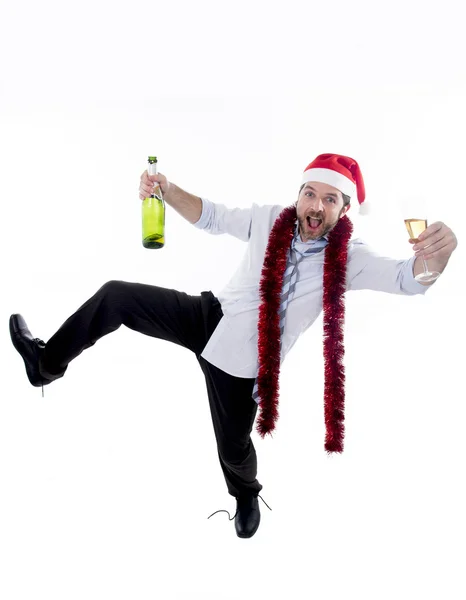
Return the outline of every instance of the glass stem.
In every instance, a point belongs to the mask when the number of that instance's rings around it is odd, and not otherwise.
[[[424,266],[424,272],[427,273],[428,271],[428,267],[425,259],[422,255],[422,259]]]

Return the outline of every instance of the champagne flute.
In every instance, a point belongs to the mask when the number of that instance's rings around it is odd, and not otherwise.
[[[402,199],[401,203],[401,207],[402,214],[406,228],[410,237],[415,243],[419,242],[419,235],[428,227],[427,215],[428,211],[426,198],[418,191]],[[424,268],[424,272],[415,276],[415,281],[426,283],[433,282],[439,277],[440,273],[436,271],[429,270],[427,263],[423,255],[422,258]]]
[[[409,219],[404,219],[405,225],[410,236],[417,244],[419,240],[418,237],[427,227],[427,219],[423,218],[407,218]],[[424,272],[415,276],[415,280],[426,283],[435,281],[439,277],[440,273],[436,271],[430,271],[423,255],[422,259],[424,267]]]

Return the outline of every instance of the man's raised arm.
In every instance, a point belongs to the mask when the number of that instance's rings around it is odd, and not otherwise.
[[[215,235],[227,233],[243,241],[248,241],[250,236],[252,215],[252,209],[230,208],[222,204],[214,203],[184,191],[166,178],[163,174],[149,175],[145,170],[141,177],[139,198],[142,200],[152,193],[154,182],[158,182],[161,188],[164,199],[167,204],[171,206],[183,217],[198,228]]]

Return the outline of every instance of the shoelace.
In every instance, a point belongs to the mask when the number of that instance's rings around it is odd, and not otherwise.
[[[209,516],[208,519],[212,516],[220,512],[226,512],[228,515],[230,521],[234,519],[236,516],[238,512],[238,510],[236,511],[234,516],[231,519],[229,511],[222,509],[217,511],[216,511]],[[269,509],[269,510],[273,511],[272,510],[261,496],[258,493],[258,496]]]

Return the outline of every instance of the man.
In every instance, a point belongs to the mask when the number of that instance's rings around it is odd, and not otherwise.
[[[365,198],[364,181],[355,159],[335,154],[322,154],[310,163],[304,172],[297,202],[290,207],[271,205],[231,209],[185,192],[161,174],[149,176],[146,171],[140,176],[140,199],[149,196],[156,182],[160,185],[166,202],[196,227],[212,234],[228,233],[247,243],[246,251],[236,273],[216,298],[210,290],[193,296],[175,290],[124,281],[109,281],[75,312],[47,343],[31,335],[21,315],[11,315],[10,330],[13,343],[23,358],[30,383],[35,386],[46,385],[63,376],[71,360],[102,337],[124,325],[136,331],[181,345],[193,351],[205,376],[219,459],[229,493],[236,498],[235,528],[238,537],[252,537],[259,527],[260,513],[257,499],[262,486],[257,479],[257,458],[250,435],[259,404],[261,411],[259,431],[263,436],[272,430],[278,415],[278,368],[300,335],[312,324],[324,308],[326,333],[326,384],[325,401],[327,429],[326,450],[341,453],[343,436],[342,301],[345,290],[368,289],[408,295],[425,293],[429,287],[416,281],[413,276],[423,271],[422,255],[429,259],[429,266],[442,273],[457,243],[454,233],[442,223],[434,223],[425,230],[414,247],[417,252],[410,260],[400,261],[375,255],[361,240],[351,239],[352,226],[346,215],[355,197],[361,206]]]

